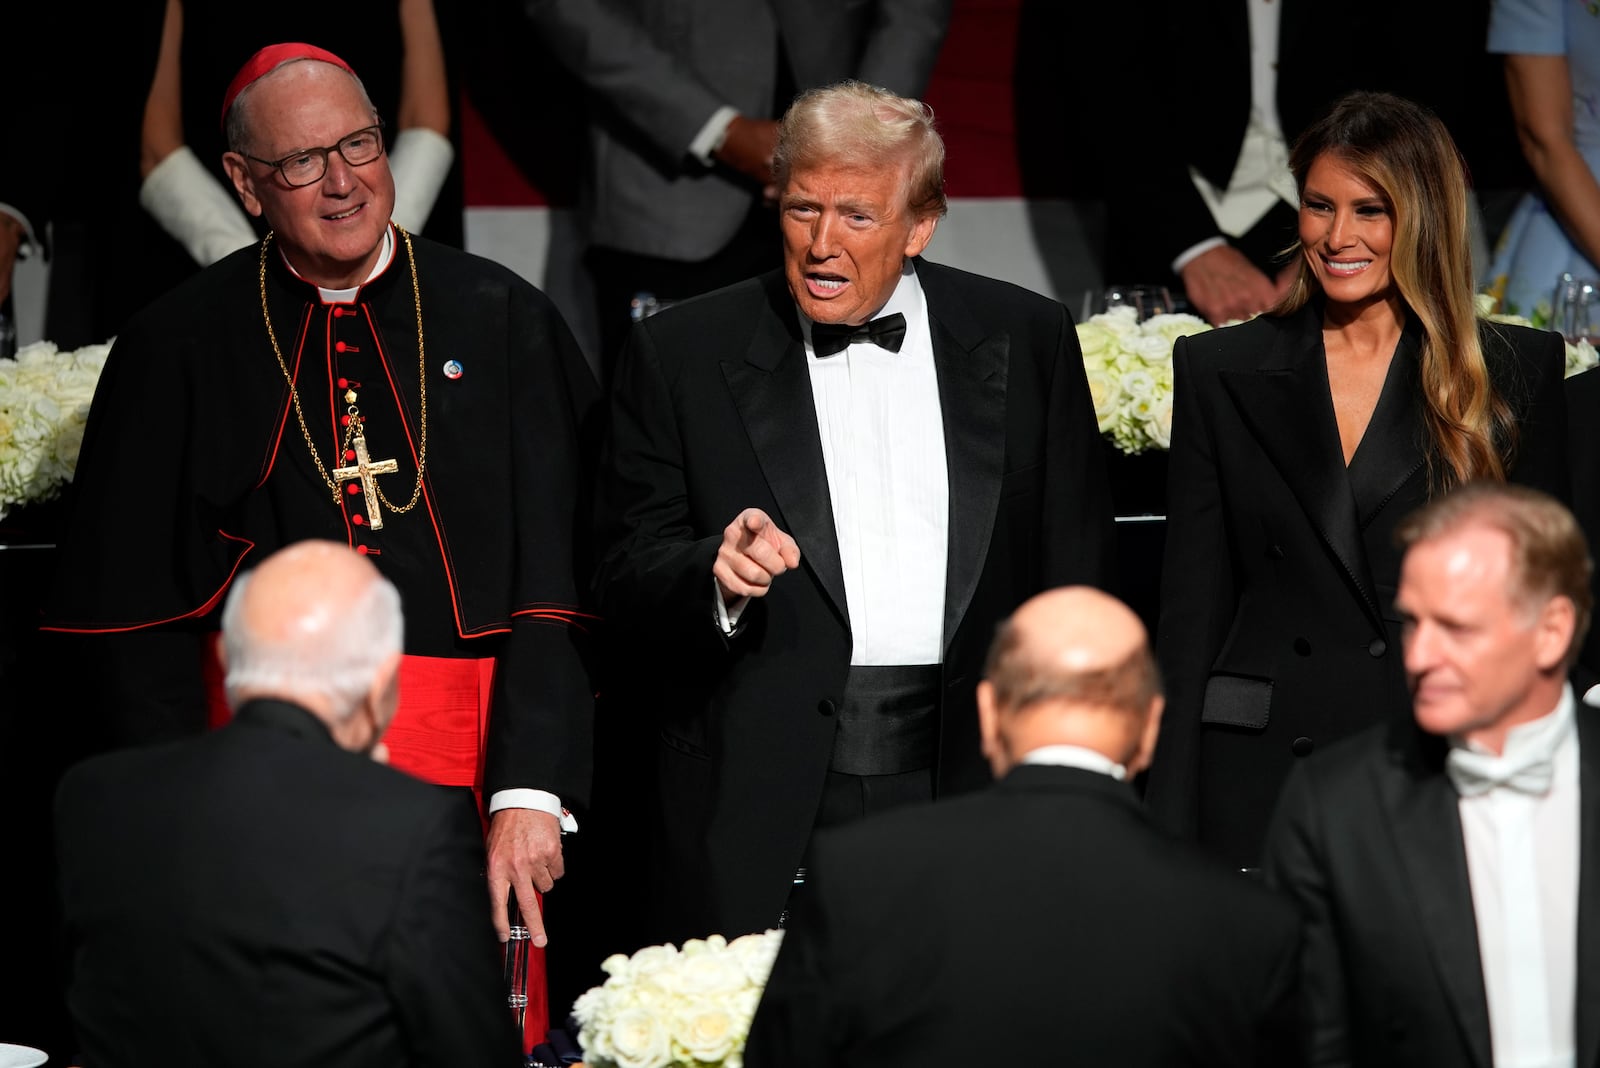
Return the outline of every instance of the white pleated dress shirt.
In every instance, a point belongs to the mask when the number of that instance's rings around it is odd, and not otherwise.
[[[892,296],[875,318],[899,312],[906,318],[907,332],[898,354],[869,343],[856,343],[839,353],[819,360],[810,344],[810,322],[801,316],[810,379],[840,553],[852,639],[852,665],[922,665],[942,662],[949,509],[949,488],[942,416],[925,295],[909,261]]]
[[[1575,1061],[1578,865],[1580,838],[1578,744],[1570,686],[1554,713],[1510,730],[1502,756],[1507,763],[1518,764],[1530,750],[1553,755],[1554,771],[1549,792],[1540,797],[1503,785],[1458,801],[1489,1013],[1494,1068],[1573,1068]]]

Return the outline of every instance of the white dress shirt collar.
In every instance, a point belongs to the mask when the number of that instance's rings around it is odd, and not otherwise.
[[[385,229],[382,249],[378,260],[362,284],[369,283],[386,269],[393,260],[396,250],[393,234],[394,230],[392,225]],[[357,286],[336,290],[318,286],[318,291],[322,301],[326,303],[352,303],[357,299],[361,286]],[[279,252],[284,264],[297,278],[306,281],[282,253],[282,246],[279,242]]]
[[[1063,744],[1038,747],[1024,754],[1019,763],[1025,765],[1044,765],[1073,767],[1105,774],[1119,781],[1125,781],[1127,774],[1126,766],[1116,762],[1098,751],[1085,747]]]

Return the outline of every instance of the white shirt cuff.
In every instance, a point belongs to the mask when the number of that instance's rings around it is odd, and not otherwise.
[[[740,113],[736,108],[724,105],[718,108],[692,141],[688,147],[688,154],[697,159],[706,166],[711,166],[714,162],[713,154],[720,148],[731,123]]]
[[[491,795],[488,807],[490,815],[503,809],[515,808],[528,809],[545,812],[557,817],[562,833],[572,833],[578,830],[577,822],[570,812],[562,807],[559,797],[547,791],[528,788],[514,788],[497,791]]]
[[[1172,272],[1179,275],[1184,267],[1202,254],[1212,249],[1226,245],[1228,241],[1223,237],[1218,236],[1204,240],[1181,253],[1172,263]]]
[[[731,605],[726,603],[721,592],[721,587],[713,576],[715,615],[717,624],[724,635],[731,635],[736,628],[743,611],[749,602],[749,597],[736,597]]]

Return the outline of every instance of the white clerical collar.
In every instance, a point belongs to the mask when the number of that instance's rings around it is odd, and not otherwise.
[[[365,280],[359,285],[344,289],[330,289],[318,286],[318,291],[323,303],[351,303],[355,301],[362,286],[370,282],[387,268],[392,260],[396,251],[393,236],[393,225],[385,229],[382,249],[378,260]],[[282,246],[280,241],[279,252],[285,266],[299,279],[306,280],[293,266],[283,254]]]
[[[869,322],[898,312],[904,315],[907,325],[907,338],[901,351],[906,352],[909,346],[922,330],[926,322],[925,297],[911,259],[907,257],[903,262],[901,276],[889,299],[881,309],[869,317]],[[799,319],[808,356],[814,357],[811,339],[812,322],[796,303],[796,311]]]
[[[1074,745],[1058,744],[1038,747],[1024,754],[1019,763],[1027,765],[1045,765],[1073,767],[1105,774],[1119,781],[1125,781],[1127,774],[1127,768],[1096,750]]]
[[[1518,766],[1531,761],[1552,756],[1575,728],[1575,703],[1571,683],[1564,685],[1556,707],[1544,716],[1509,728],[1499,760],[1508,766]],[[1451,736],[1449,740],[1451,747],[1483,754],[1491,753],[1486,747],[1458,736]]]

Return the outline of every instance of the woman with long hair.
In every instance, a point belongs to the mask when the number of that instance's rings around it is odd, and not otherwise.
[[[1476,313],[1465,171],[1455,145],[1438,118],[1411,100],[1363,91],[1342,98],[1297,140],[1289,161],[1299,189],[1298,276],[1279,305],[1252,321],[1180,339],[1174,349],[1174,414],[1158,646],[1169,698],[1160,741],[1146,784],[1146,802],[1159,821],[1204,843],[1241,867],[1253,867],[1279,789],[1294,760],[1365,726],[1410,713],[1394,602],[1400,556],[1391,535],[1400,518],[1447,488],[1476,479],[1516,480],[1568,498],[1562,340],[1552,333],[1484,321]]]

